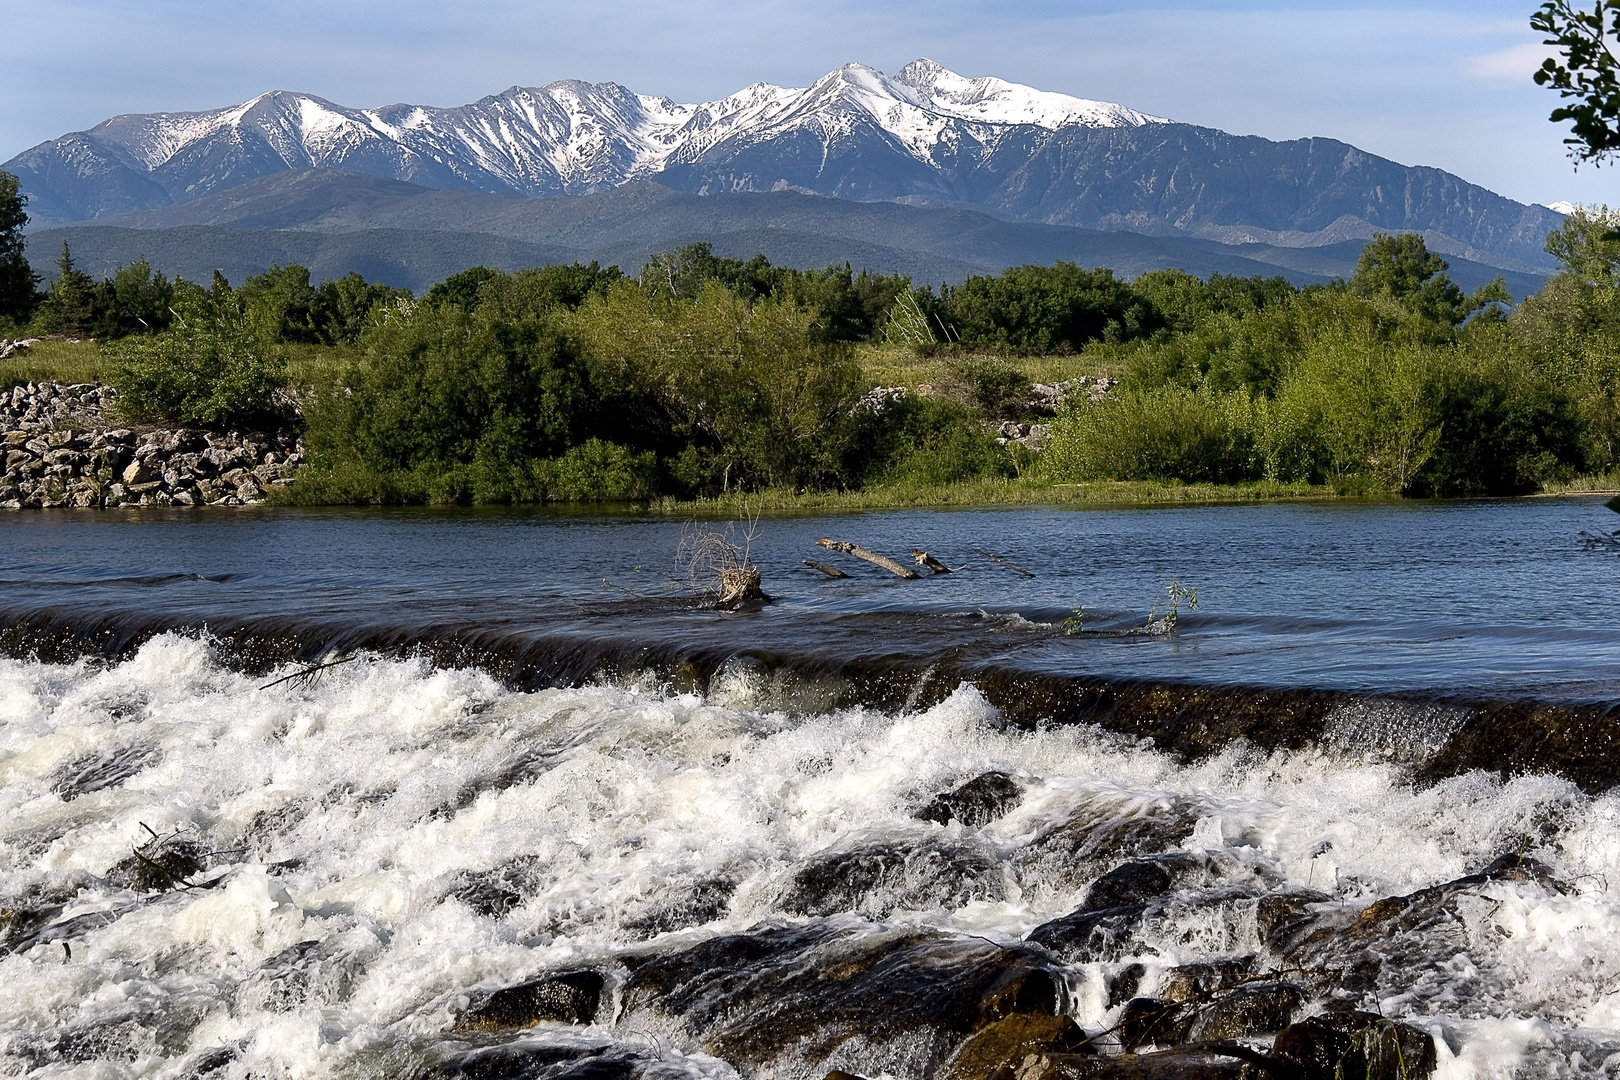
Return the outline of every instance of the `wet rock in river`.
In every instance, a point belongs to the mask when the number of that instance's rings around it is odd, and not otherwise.
[[[1438,1061],[1433,1037],[1419,1029],[1365,1012],[1328,1012],[1282,1029],[1274,1042],[1271,1056],[1299,1067],[1304,1080],[1335,1080],[1340,1077],[1373,1080],[1422,1080],[1432,1074]]]
[[[1171,972],[1157,996],[1135,998],[1126,1003],[1118,1022],[1118,1037],[1123,1048],[1131,1052],[1145,1045],[1168,1046],[1191,1042],[1206,1043],[1268,1035],[1285,1028],[1306,1001],[1306,992],[1294,985],[1271,981],[1240,982],[1235,967],[1224,970],[1220,964],[1198,964]]]
[[[1333,898],[1327,894],[1305,890],[1289,890],[1284,892],[1272,893],[1260,898],[1256,906],[1256,926],[1260,941],[1275,951],[1281,951],[1285,944],[1301,932],[1310,928],[1314,917],[1311,910],[1313,905],[1331,902]]]
[[[954,820],[971,827],[980,827],[1000,817],[1019,804],[1023,796],[1023,786],[1009,773],[991,771],[968,781],[949,792],[938,795],[915,813],[917,818],[944,824]]]
[[[641,914],[626,921],[623,925],[632,937],[646,939],[665,933],[702,925],[721,919],[727,914],[738,883],[729,879],[715,878],[701,880],[689,886],[676,889]]]
[[[944,1074],[947,1080],[1012,1080],[1015,1066],[1031,1055],[1052,1054],[1096,1054],[1095,1050],[1086,1034],[1070,1016],[1020,1014],[1004,1018],[981,1028],[966,1041],[946,1067]]]
[[[1188,1047],[1137,1055],[1133,1053],[1105,1056],[1065,1054],[1029,1055],[1006,1072],[1006,1080],[1245,1080],[1269,1075],[1246,1063],[1261,1058],[1260,1054],[1237,1048],[1209,1049]]]
[[[633,1054],[612,1052],[612,1044],[556,1044],[523,1042],[479,1049],[457,1055],[427,1070],[422,1080],[577,1080],[623,1080],[636,1074],[639,1058]]]
[[[161,753],[156,747],[139,744],[96,748],[74,758],[58,769],[50,790],[65,801],[70,801],[83,795],[119,786],[161,758]]]
[[[1131,951],[1137,929],[1149,909],[1147,904],[1137,904],[1091,912],[1083,910],[1037,926],[1025,939],[1045,947],[1069,963],[1111,962],[1122,958]]]
[[[1264,982],[1245,985],[1223,993],[1207,1004],[1196,1007],[1189,1034],[1192,1041],[1218,1041],[1246,1038],[1278,1032],[1290,1023],[1294,1015],[1306,1002],[1306,994],[1300,987],[1280,982]]]
[[[897,909],[924,910],[943,908],[951,911],[975,900],[1002,900],[1006,894],[1006,885],[1000,866],[988,852],[974,843],[877,844],[812,858],[795,873],[779,904],[784,911],[817,917],[852,911],[879,920]]]
[[[493,1031],[531,1027],[544,1021],[574,1024],[593,1023],[599,1008],[605,984],[605,977],[599,972],[585,970],[554,974],[495,991],[471,1007],[456,1020],[455,1031]]]
[[[142,893],[156,892],[185,886],[195,876],[208,869],[209,853],[201,844],[189,839],[174,837],[141,848],[109,869],[104,876],[113,884]]]
[[[32,941],[39,932],[52,924],[59,916],[63,909],[63,904],[32,904],[14,901],[0,907],[0,956],[7,955],[16,945],[26,941]]]
[[[521,857],[500,867],[482,871],[463,871],[453,876],[449,896],[465,904],[478,914],[492,918],[501,918],[519,905],[534,890],[539,868],[535,857]]]
[[[1165,894],[1177,883],[1178,871],[1192,870],[1190,855],[1178,859],[1164,858],[1126,862],[1102,875],[1090,886],[1080,911],[1098,911],[1142,903]]]
[[[1180,846],[1190,837],[1202,812],[1198,804],[1178,797],[1100,796],[1081,803],[1063,820],[1046,829],[1014,857],[1020,881],[1064,890],[1077,888],[1099,877],[1106,869],[1126,859],[1161,853]]]
[[[137,905],[126,904],[121,906],[103,910],[88,912],[58,921],[52,921],[37,929],[30,929],[11,938],[0,949],[0,957],[9,953],[23,953],[40,944],[50,945],[74,941],[114,922]]]
[[[1358,912],[1344,913],[1328,906],[1272,930],[1267,946],[1290,967],[1301,970],[1310,987],[1318,992],[1383,998],[1408,990],[1433,972],[1436,964],[1468,951],[1470,944],[1463,906],[1495,882],[1530,881],[1542,888],[1557,888],[1558,882],[1542,864],[1515,854],[1500,858],[1480,872],[1406,895],[1383,898]]]
[[[1132,1052],[1144,1046],[1170,1046],[1186,1041],[1193,1021],[1193,1011],[1187,1004],[1160,998],[1135,998],[1127,1003],[1116,1022],[1116,1035],[1123,1050]]]
[[[1129,963],[1104,974],[1107,990],[1107,1007],[1111,1009],[1127,1002],[1138,995],[1147,972],[1143,963]]]
[[[1150,936],[1140,932],[1143,925],[1172,920],[1195,909],[1218,915],[1236,952],[1247,933],[1244,927],[1259,894],[1270,880],[1265,867],[1225,852],[1175,852],[1122,863],[1093,882],[1080,909],[1036,927],[1026,939],[1051,949],[1070,963],[1113,962],[1135,954],[1157,955]]]
[[[1191,1002],[1206,999],[1217,993],[1230,989],[1250,979],[1256,957],[1246,956],[1225,960],[1201,962],[1178,966],[1165,974],[1157,995],[1178,1002]]]
[[[1001,947],[982,939],[929,932],[872,932],[872,927],[839,920],[789,928],[769,928],[713,939],[677,953],[626,961],[632,967],[621,995],[625,1015],[651,1009],[675,1019],[710,1052],[740,1066],[757,1067],[788,1055],[810,1065],[931,1077],[972,1033],[1013,1015],[1052,1015],[1062,979],[1038,951]]]
[[[360,957],[337,941],[309,940],[293,945],[267,960],[237,987],[234,997],[239,1012],[285,1012],[307,1004],[330,1004],[347,999],[358,973]]]

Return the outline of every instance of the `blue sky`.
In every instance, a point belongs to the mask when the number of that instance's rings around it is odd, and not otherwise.
[[[1409,0],[1405,3],[1051,2],[841,0],[655,3],[644,0],[324,0],[30,0],[0,0],[0,26],[7,26],[6,77],[0,84],[0,161],[41,141],[121,113],[203,108],[235,103],[272,88],[307,91],[347,105],[460,104],[515,84],[536,85],[565,76],[616,83],[689,101],[718,97],[758,80],[798,86],[851,59],[891,72],[922,55],[967,75],[994,75],[1076,95],[1117,102],[1177,120],[1279,139],[1314,135],[1338,138],[1404,163],[1438,166],[1522,201],[1620,202],[1614,169],[1574,168],[1548,115],[1557,98],[1529,81],[1544,51],[1527,23],[1536,0]]]

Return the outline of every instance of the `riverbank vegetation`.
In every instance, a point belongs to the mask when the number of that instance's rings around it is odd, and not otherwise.
[[[1349,281],[1297,289],[1282,279],[1196,278],[1174,270],[1125,281],[1104,269],[1024,266],[937,291],[845,267],[809,272],[719,257],[697,244],[653,258],[635,277],[594,265],[553,266],[511,273],[473,267],[418,297],[352,276],[315,285],[301,267],[278,267],[234,286],[218,277],[205,288],[134,265],[99,283],[78,272],[64,250],[58,279],[17,329],[97,338],[97,342],[44,341],[0,370],[8,384],[47,377],[111,380],[123,422],[211,427],[302,424],[311,462],[278,499],[306,503],[625,501],[699,511],[743,500],[772,509],[1068,501],[1189,501],[1359,494],[1475,496],[1602,488],[1620,469],[1620,220],[1606,211],[1575,213],[1547,244],[1565,268],[1539,293],[1515,303],[1499,283],[1465,296],[1417,235],[1376,237]]]

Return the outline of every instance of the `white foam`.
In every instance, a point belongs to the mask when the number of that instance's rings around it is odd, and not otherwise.
[[[71,962],[51,943],[0,959],[0,1039],[108,1023],[171,999],[189,1020],[174,1048],[139,1047],[140,1067],[97,1066],[97,1075],[157,1074],[180,1054],[242,1042],[242,1066],[290,1075],[378,1075],[438,1036],[472,989],[517,981],[547,967],[605,956],[628,942],[626,923],[675,888],[724,876],[739,883],[730,909],[717,924],[672,935],[680,942],[772,918],[793,867],[814,854],[879,840],[974,839],[1004,860],[1078,806],[1109,802],[1123,815],[1172,804],[1196,807],[1190,848],[1227,854],[1277,880],[1337,893],[1349,908],[1473,872],[1503,851],[1531,851],[1579,886],[1568,896],[1526,882],[1492,883],[1463,905],[1468,948],[1412,992],[1381,1005],[1443,1034],[1441,1075],[1448,1080],[1569,1069],[1620,1038],[1620,803],[1551,778],[1463,777],[1415,790],[1395,765],[1233,748],[1195,766],[1080,727],[1005,732],[984,696],[965,686],[936,707],[898,717],[852,708],[796,719],[759,708],[798,690],[742,664],[716,699],[607,686],[517,694],[480,671],[437,671],[421,661],[365,660],[332,670],[313,688],[272,687],[221,666],[202,640],[164,635],[116,666],[0,661],[0,905],[70,879],[85,885],[59,917],[133,905],[123,917],[73,936]],[[353,959],[355,978],[348,996],[272,1014],[231,1009],[232,988],[284,948],[312,938]],[[1012,939],[1078,905],[1086,883],[1012,879],[1004,896],[951,911],[896,911],[893,920]],[[217,855],[219,886],[139,898],[101,878],[149,829],[189,835]],[[1020,806],[982,831],[918,821],[912,812],[925,798],[993,768],[1020,775],[1029,790]],[[1188,910],[1158,928],[1158,968],[1252,945],[1253,927],[1215,910]],[[532,894],[505,918],[484,917],[446,894],[455,873],[498,868],[532,856]],[[50,790],[66,765],[103,746],[137,744],[154,750],[153,762],[123,782],[65,801]],[[1078,1019],[1096,1028],[1107,1019],[1097,969],[1077,971]],[[522,779],[457,798],[480,778],[522,766]],[[678,1041],[659,1044],[671,1056],[701,1049]]]

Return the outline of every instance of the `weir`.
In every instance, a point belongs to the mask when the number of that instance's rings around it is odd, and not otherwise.
[[[1265,752],[1315,749],[1345,757],[1399,762],[1424,784],[1476,770],[1512,775],[1550,774],[1568,779],[1592,793],[1620,784],[1620,702],[1543,702],[1530,698],[1471,698],[1465,695],[1370,694],[1328,689],[1203,684],[1027,670],[955,648],[935,653],[920,649],[860,650],[830,647],[794,653],[744,648],[720,633],[661,638],[495,626],[391,624],[282,617],[189,619],[132,612],[0,609],[0,652],[65,664],[87,654],[118,661],[161,633],[199,634],[229,665],[260,676],[292,664],[312,666],[360,651],[395,657],[419,656],[442,668],[481,668],[515,690],[577,687],[608,682],[706,695],[755,709],[805,715],[856,707],[897,715],[935,707],[965,683],[978,689],[1010,728],[1031,730],[1050,725],[1089,725],[1193,762],[1241,743]],[[672,611],[690,607],[671,600]]]

